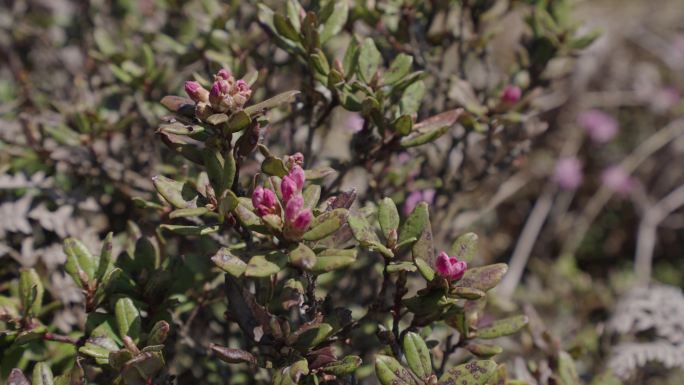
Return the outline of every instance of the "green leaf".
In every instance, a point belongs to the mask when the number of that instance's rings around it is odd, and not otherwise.
[[[494,361],[488,360],[476,360],[448,369],[439,380],[437,385],[447,385],[451,384],[466,385],[490,385],[492,377],[496,376],[497,365]]]
[[[516,333],[528,324],[528,318],[523,315],[519,315],[495,321],[490,325],[478,329],[477,334],[477,338],[487,339],[491,339],[514,334]]]
[[[118,350],[117,344],[111,339],[107,337],[90,337],[83,346],[79,348],[79,352],[95,359],[98,364],[109,364],[109,356],[111,352]]]
[[[288,174],[288,170],[284,162],[280,158],[274,157],[268,157],[262,162],[261,169],[262,172],[268,175],[282,177]]]
[[[181,112],[185,110],[191,110],[194,116],[195,105],[194,101],[188,98],[170,95],[166,95],[168,96],[163,97],[160,103],[170,111],[173,112]]]
[[[466,349],[479,358],[490,358],[495,355],[500,354],[503,350],[501,347],[494,345],[483,344],[471,342],[465,346]]]
[[[458,237],[453,243],[451,247],[449,255],[456,256],[460,260],[472,263],[477,252],[478,242],[478,238],[477,234],[473,233],[467,233]]]
[[[402,346],[408,366],[418,378],[425,380],[432,374],[432,366],[430,353],[428,348],[424,341],[419,334],[413,332],[409,332],[404,337]]]
[[[410,116],[417,113],[423,100],[425,96],[426,91],[424,82],[421,80],[413,83],[406,88],[403,93],[400,102],[400,110],[403,115],[408,115]]]
[[[320,74],[327,77],[330,70],[330,66],[326,56],[320,49],[316,49],[314,53],[310,54],[309,56],[313,65],[314,69]]]
[[[321,44],[325,44],[331,38],[339,33],[347,22],[349,9],[346,1],[333,1],[334,7],[331,14],[325,21],[320,32],[320,40]]]
[[[303,235],[303,239],[307,241],[314,241],[322,239],[336,232],[346,221],[348,213],[346,209],[341,208],[331,211],[325,212],[314,219],[311,224],[310,229]]]
[[[575,365],[575,363],[571,356],[565,351],[560,351],[558,358],[558,373],[560,377],[562,385],[581,385],[582,383],[579,378]]]
[[[221,346],[213,344],[209,346],[216,356],[223,361],[229,363],[247,363],[253,365],[257,363],[256,357],[250,353],[240,349],[234,349]]]
[[[273,23],[277,33],[282,37],[295,42],[299,42],[300,40],[299,32],[296,29],[290,20],[284,16],[279,14],[273,14]]]
[[[249,125],[252,121],[249,114],[243,110],[241,110],[233,113],[229,118],[227,122],[228,131],[232,133],[241,131]]]
[[[287,13],[288,18],[297,31],[301,26],[300,14],[304,13],[304,10],[297,0],[288,0],[286,5]]]
[[[81,242],[73,238],[69,238],[64,241],[64,251],[67,257],[65,268],[69,274],[80,287],[84,287],[86,283],[84,280],[90,281],[93,277],[96,269],[96,262],[94,257]]]
[[[130,298],[124,297],[118,300],[115,305],[115,313],[118,331],[121,338],[128,336],[132,338],[135,342],[139,338],[141,329],[141,319],[139,311]]]
[[[321,368],[322,371],[333,374],[337,376],[342,376],[350,374],[354,372],[362,363],[362,359],[357,356],[346,356],[340,361],[336,361],[326,365]]]
[[[403,261],[403,262],[396,263],[392,263],[387,265],[386,270],[389,273],[393,273],[403,271],[413,272],[417,270],[417,268],[415,264],[411,262],[407,261]]]
[[[202,207],[196,208],[177,209],[169,213],[169,218],[173,219],[177,218],[190,217],[200,216],[205,214],[209,212],[208,208]]]
[[[37,272],[32,268],[24,268],[20,270],[19,287],[20,296],[23,312],[25,316],[35,316],[39,315],[41,310],[44,292],[44,287]]]
[[[231,187],[235,176],[235,162],[231,151],[226,151],[225,155],[217,149],[208,148],[203,152],[204,162],[209,179],[216,194],[216,196],[220,196]]]
[[[190,201],[186,200],[184,195],[188,194],[187,190],[185,187],[185,183],[176,181],[160,175],[158,175],[152,178],[155,188],[164,199],[176,208],[182,208],[197,207],[194,199]],[[194,195],[194,192],[190,193]]]
[[[212,125],[219,125],[227,122],[229,118],[227,114],[223,113],[217,113],[219,114],[215,114],[211,115],[205,119],[206,122]]]
[[[390,259],[394,256],[391,250],[387,249],[380,241],[372,226],[371,226],[363,215],[358,213],[353,213],[348,216],[347,221],[356,240],[363,246],[379,252]]]
[[[420,273],[426,281],[430,282],[434,279],[435,273],[433,269],[430,266],[425,260],[418,258],[414,258],[414,262]]]
[[[321,191],[321,185],[312,184],[305,187],[302,193],[304,200],[304,207],[311,209],[315,208],[318,203],[320,199]]]
[[[282,269],[278,265],[266,259],[265,255],[256,255],[251,258],[248,263],[245,270],[245,276],[250,277],[267,277],[277,273]]]
[[[307,51],[312,51],[317,48],[320,48],[320,39],[317,27],[318,25],[317,17],[316,13],[309,11],[306,15],[302,21],[301,27],[301,31],[303,39],[302,42],[304,46]]]
[[[484,291],[469,287],[461,287],[455,286],[457,287],[452,287],[450,293],[460,298],[472,300],[480,299],[486,295]]]
[[[359,54],[359,46],[356,38],[352,36],[351,40],[344,55],[343,60],[343,67],[346,77],[348,78],[356,71],[358,62]]]
[[[466,271],[462,279],[458,282],[456,286],[461,287],[468,287],[477,289],[485,292],[495,287],[501,280],[509,267],[504,263],[499,263],[497,264],[487,265],[482,267],[470,268]]]
[[[293,90],[284,92],[264,101],[250,106],[245,108],[244,111],[251,117],[262,114],[268,110],[279,106],[283,104],[290,103],[294,101],[296,96],[301,92],[299,91]]]
[[[155,323],[147,338],[147,346],[159,345],[163,344],[166,340],[167,337],[170,330],[170,326],[168,322],[162,320]]]
[[[106,236],[103,242],[100,254],[97,271],[94,277],[101,283],[106,273],[110,272],[114,267],[112,262],[113,232],[109,232]]]
[[[401,136],[405,136],[409,134],[412,130],[413,124],[412,118],[408,115],[402,115],[392,123],[392,130]]]
[[[385,239],[390,239],[390,234],[397,231],[399,225],[400,219],[398,211],[395,203],[391,198],[385,197],[379,202],[378,211],[378,220]]]
[[[389,69],[384,74],[383,78],[386,84],[391,85],[400,81],[410,72],[413,61],[413,57],[403,53],[400,53],[392,62]]]
[[[326,249],[318,254],[316,262],[312,269],[316,273],[324,273],[346,267],[354,263],[357,257],[357,249]]]
[[[375,359],[375,372],[378,379],[382,385],[419,385],[418,381],[410,371],[402,366],[395,358],[385,355],[377,355]]]
[[[366,38],[359,49],[358,66],[358,73],[360,77],[365,83],[369,83],[376,72],[382,60],[381,52],[377,48],[372,38]]]
[[[425,227],[429,225],[429,210],[426,202],[419,202],[402,226],[399,233],[399,243],[403,243],[406,239],[413,238],[418,239],[422,233]]]
[[[38,362],[34,367],[32,374],[32,385],[53,385],[54,381],[53,374],[49,366],[46,362]]]
[[[327,337],[331,334],[333,330],[332,326],[326,323],[322,323],[315,326],[311,327],[307,329],[297,336],[295,342],[291,345],[299,350],[308,350],[315,347],[327,339]]]
[[[218,232],[220,228],[218,225],[210,226],[201,226],[183,225],[179,225],[163,224],[159,226],[162,229],[168,230],[174,233],[182,235],[193,236],[205,235],[213,233]]]
[[[158,132],[163,133],[168,133],[178,135],[193,135],[201,133],[205,130],[203,126],[197,125],[193,125],[185,124],[178,122],[172,122],[174,123],[164,124],[158,128]]]
[[[291,250],[288,255],[289,257],[289,263],[297,267],[305,270],[309,270],[313,268],[316,263],[317,258],[315,253],[308,247],[302,243],[299,243],[297,247]]]

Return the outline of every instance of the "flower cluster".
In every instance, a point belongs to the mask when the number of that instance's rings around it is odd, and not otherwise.
[[[185,81],[185,91],[196,104],[196,114],[201,120],[215,113],[231,112],[242,108],[251,96],[252,91],[249,85],[243,80],[236,80],[230,72],[225,69],[221,69],[214,76],[214,81],[209,92],[196,81]]]
[[[298,239],[308,228],[313,218],[311,210],[304,207],[304,199],[302,193],[305,182],[305,173],[301,166],[303,162],[303,158],[302,154],[298,153],[289,157],[288,162],[290,169],[287,175],[283,176],[280,186],[282,201],[282,207],[284,207],[284,227],[283,231],[286,238],[291,239]],[[278,204],[275,192],[267,188],[258,185],[255,189],[252,195],[252,202],[257,213],[261,217],[272,214],[278,214]]]
[[[457,257],[449,256],[446,252],[442,251],[438,255],[436,259],[435,266],[439,275],[451,281],[455,281],[461,279],[465,273],[467,269],[467,262],[463,261],[459,261]]]

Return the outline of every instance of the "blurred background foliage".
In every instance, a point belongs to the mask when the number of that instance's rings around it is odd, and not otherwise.
[[[582,382],[609,383],[598,375],[608,370],[634,384],[680,384],[684,378],[684,322],[681,317],[662,327],[651,323],[658,309],[672,308],[667,314],[683,314],[681,288],[684,283],[684,213],[681,209],[684,179],[684,106],[679,95],[684,89],[684,6],[677,0],[637,1],[464,1],[352,0],[343,30],[324,45],[328,57],[342,59],[353,35],[372,38],[388,65],[400,52],[412,56],[414,69],[423,71],[424,87],[413,109],[420,119],[460,106],[471,115],[432,143],[387,156],[380,161],[362,158],[368,142],[360,113],[334,107],[328,119],[314,131],[307,127],[307,110],[272,113],[262,141],[279,156],[301,151],[316,165],[330,165],[340,172],[327,191],[356,189],[361,204],[389,196],[404,207],[404,215],[423,199],[430,203],[435,244],[445,250],[458,235],[470,230],[481,237],[477,263],[507,262],[512,266],[493,303],[500,311],[523,310],[530,318],[530,331],[508,342],[503,359],[518,378],[543,385],[556,344],[573,355]],[[152,176],[160,174],[182,177],[195,172],[157,140],[156,129],[165,110],[158,102],[166,94],[181,95],[185,79],[201,80],[223,66],[240,76],[258,70],[252,100],[263,100],[286,90],[300,89],[308,102],[330,99],[326,86],[312,80],[305,63],[279,45],[255,1],[91,0],[4,0],[0,4],[0,300],[13,301],[20,267],[35,267],[47,290],[45,322],[62,334],[77,336],[85,322],[82,293],[64,273],[63,239],[77,236],[92,251],[99,250],[105,233],[114,232],[115,255],[126,250],[132,255],[141,236],[163,239],[162,254],[179,258],[178,278],[170,290],[182,304],[171,313],[175,345],[166,363],[180,384],[199,378],[208,383],[251,383],[263,377],[231,368],[207,356],[204,346],[216,339],[229,342],[238,329],[227,330],[208,256],[216,250],[212,238],[165,238],[157,232],[160,214],[136,204],[135,198],[155,200]],[[0,344],[0,378],[5,379],[13,366],[29,370],[36,361],[50,361],[56,374],[70,370],[74,351],[71,345],[52,342],[10,350]],[[372,289],[380,273],[367,261],[354,268],[369,278],[360,283],[352,275],[324,286],[341,300]],[[594,108],[614,119],[618,131],[610,141],[597,141],[581,115]],[[576,158],[581,165],[581,184],[564,189],[556,168],[559,158]],[[513,83],[524,91],[517,106],[505,109],[499,104],[502,90]],[[618,164],[631,176],[628,190],[606,180],[605,169]],[[665,284],[635,295],[630,289],[650,280]],[[243,166],[256,172],[261,162],[257,155]],[[267,0],[268,7],[284,13],[284,3]],[[367,364],[358,371],[366,379],[373,371]],[[310,1],[307,9],[319,9],[318,1]],[[638,342],[650,341],[650,352]]]

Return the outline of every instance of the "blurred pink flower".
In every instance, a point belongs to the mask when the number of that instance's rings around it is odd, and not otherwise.
[[[405,215],[409,215],[415,208],[419,203],[424,201],[430,205],[434,202],[435,190],[433,189],[426,189],[424,190],[411,192],[404,202],[404,206],[403,210]]]
[[[599,110],[593,109],[581,113],[578,119],[579,123],[586,131],[592,141],[599,144],[603,144],[608,142],[614,138],[618,132],[619,128],[618,122],[611,116]]]
[[[621,167],[617,165],[606,168],[602,173],[601,176],[602,183],[607,187],[616,193],[622,196],[627,196],[633,189],[635,185],[635,180]]]
[[[583,177],[580,161],[574,157],[566,157],[558,160],[553,177],[553,181],[559,185],[562,189],[572,190],[577,188],[582,183]]]
[[[514,104],[518,102],[521,98],[522,92],[521,88],[515,85],[507,85],[504,89],[501,95],[501,101],[506,104]]]
[[[186,81],[184,85],[185,91],[191,99],[197,103],[202,102],[207,102],[209,97],[209,92],[201,86],[198,82],[194,81]]]
[[[453,281],[461,279],[467,269],[467,262],[463,261],[459,261],[456,257],[450,257],[446,252],[442,251],[437,257],[435,264],[436,269],[439,275],[451,281]]]
[[[363,128],[364,120],[362,116],[358,113],[350,113],[347,117],[345,123],[346,128],[353,133],[359,133]]]
[[[673,87],[665,87],[656,92],[653,96],[651,100],[651,105],[654,110],[658,112],[665,112],[676,106],[679,101],[680,101],[681,97],[680,91]]]

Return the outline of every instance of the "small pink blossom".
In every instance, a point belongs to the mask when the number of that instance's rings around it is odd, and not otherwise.
[[[194,81],[186,81],[184,87],[185,91],[191,99],[197,103],[204,102],[208,101],[208,95],[209,95],[208,91],[201,86],[198,82]]]
[[[564,189],[571,190],[576,189],[581,184],[583,177],[580,161],[574,157],[566,157],[558,160],[553,177],[554,182]]]
[[[288,174],[282,178],[281,185],[281,191],[283,202],[287,204],[291,199],[294,195],[298,193],[297,184]]]
[[[259,216],[263,216],[269,214],[275,213],[276,203],[276,195],[272,190],[259,186],[255,188],[255,189],[252,195],[252,202]]]
[[[433,189],[426,189],[424,190],[411,192],[405,200],[403,210],[405,215],[409,215],[415,208],[419,203],[424,201],[430,205],[434,202],[435,190]]]
[[[621,167],[616,165],[607,168],[602,172],[601,177],[602,183],[607,187],[619,195],[624,197],[628,195],[633,189],[635,185],[635,180]]]
[[[300,232],[307,230],[311,222],[313,217],[311,211],[307,209],[300,212],[296,217],[292,223],[292,227],[296,230]]]
[[[223,68],[219,70],[216,75],[217,78],[221,78],[225,80],[229,80],[232,76],[232,73],[228,70]]]
[[[437,257],[435,263],[438,274],[443,277],[451,281],[455,281],[461,279],[467,269],[467,262],[463,261],[459,261],[456,257],[450,257],[446,252],[442,251]]]
[[[308,209],[304,209],[304,201],[301,195],[293,196],[286,205],[285,212],[285,217],[286,225],[299,232],[303,231],[307,229],[312,219],[312,212]]]
[[[306,177],[305,178],[305,173],[303,169],[298,165],[294,165],[290,171],[289,172],[289,177],[293,179],[295,181],[297,188],[297,190],[301,191],[303,189]]]
[[[289,161],[291,161],[292,166],[297,165],[302,166],[304,161],[304,157],[302,153],[300,152],[298,152],[289,156]]]
[[[584,128],[591,140],[598,144],[605,144],[614,138],[617,134],[619,130],[618,122],[611,116],[599,110],[593,109],[581,113],[578,119],[579,124]]]
[[[504,89],[501,95],[501,101],[505,104],[515,104],[520,100],[522,96],[522,92],[521,88],[515,85],[507,85]]]

